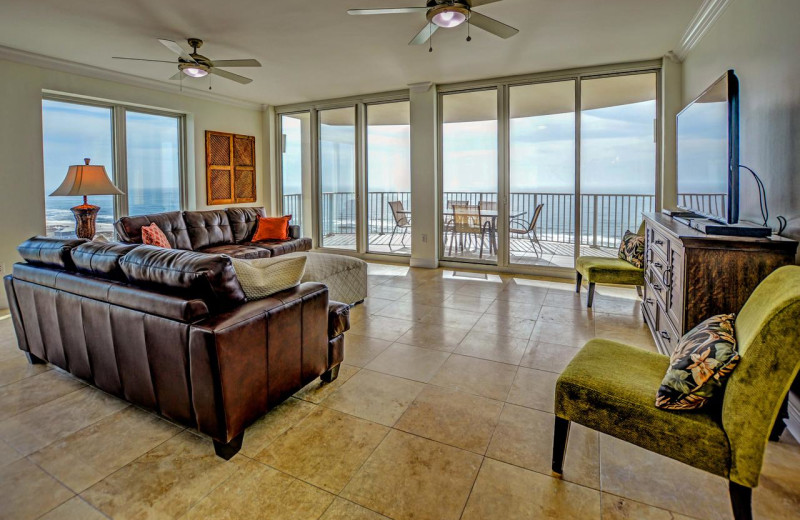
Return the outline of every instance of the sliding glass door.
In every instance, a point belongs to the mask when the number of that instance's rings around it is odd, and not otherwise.
[[[442,258],[482,263],[496,264],[497,260],[498,184],[498,144],[497,89],[446,94],[441,97],[442,200],[441,205],[442,223],[441,232]]]
[[[657,118],[657,74],[651,72],[582,80],[581,87],[581,241],[580,254],[616,257],[621,240],[626,230],[636,232],[642,221],[642,212],[654,211],[657,163],[655,130]]]
[[[301,226],[301,236],[311,236],[310,213],[312,205],[312,189],[311,160],[310,111],[292,114],[280,115],[280,122],[281,139],[279,144],[281,148],[281,189],[283,209],[283,213],[292,216],[291,224]]]
[[[321,243],[322,247],[353,250],[357,249],[356,169],[356,111],[354,107],[323,110],[318,111],[319,123],[319,162]]]
[[[412,211],[410,193],[410,105],[408,101],[366,105],[366,117],[367,125],[366,140],[367,158],[366,171],[368,252],[411,255],[411,237]]]

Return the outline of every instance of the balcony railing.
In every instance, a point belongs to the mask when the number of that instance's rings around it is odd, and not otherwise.
[[[616,248],[627,230],[636,231],[641,222],[641,213],[655,211],[655,195],[627,194],[581,194],[581,207],[580,244],[599,247]],[[567,193],[528,193],[510,193],[509,212],[520,215],[519,219],[529,223],[537,204],[544,204],[536,227],[539,239],[550,242],[575,243],[574,219],[575,195]],[[356,234],[356,213],[355,194],[351,192],[323,192],[322,197],[322,236],[338,234]],[[369,234],[389,234],[394,227],[394,219],[388,205],[390,201],[402,201],[406,210],[412,210],[409,192],[368,192],[367,229]],[[461,201],[477,206],[482,202],[497,202],[497,194],[493,192],[444,192],[443,208],[448,202]],[[709,212],[725,206],[725,194],[698,194],[691,196],[693,207],[708,208]],[[302,198],[300,194],[284,195],[284,213],[294,215],[293,223],[299,224],[302,214]],[[681,196],[682,205],[686,200]]]

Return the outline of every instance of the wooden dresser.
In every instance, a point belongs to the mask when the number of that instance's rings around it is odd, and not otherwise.
[[[645,263],[645,283],[642,311],[660,352],[670,355],[682,336],[702,321],[716,314],[738,313],[758,283],[774,270],[781,266],[794,263],[798,242],[778,237],[766,238],[727,237],[706,235],[662,214],[650,213],[644,215],[646,224]]]

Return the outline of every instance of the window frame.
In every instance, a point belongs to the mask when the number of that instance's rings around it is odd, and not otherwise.
[[[189,201],[187,175],[187,136],[186,117],[185,113],[129,104],[115,102],[54,92],[43,91],[42,100],[111,109],[112,131],[113,182],[126,195],[116,195],[114,199],[114,206],[113,217],[115,221],[122,217],[129,215],[128,190],[127,139],[126,115],[128,111],[138,113],[175,118],[178,123],[178,174],[180,211],[184,211],[187,207]],[[44,146],[44,137],[42,133],[42,141]]]

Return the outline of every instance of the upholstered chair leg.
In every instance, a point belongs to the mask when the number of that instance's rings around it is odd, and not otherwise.
[[[580,293],[583,275],[579,272],[576,271],[576,293]]]
[[[335,365],[337,366],[332,367],[327,371],[320,376],[321,380],[326,383],[330,383],[337,378],[339,373],[340,365]]]
[[[751,503],[752,493],[752,489],[730,481],[729,484],[729,488],[731,503],[735,520],[753,520]]]
[[[25,355],[30,365],[39,364],[44,364],[47,363],[43,360],[34,355],[29,352],[25,352]]]
[[[234,455],[240,451],[243,442],[244,432],[243,432],[232,439],[229,443],[225,444],[214,440],[213,442],[216,455],[226,460],[230,460]]]
[[[589,287],[587,301],[587,307],[590,308],[592,307],[595,290],[595,283],[589,283]]]
[[[571,421],[555,416],[552,462],[552,471],[560,476],[563,474],[563,466]]]

